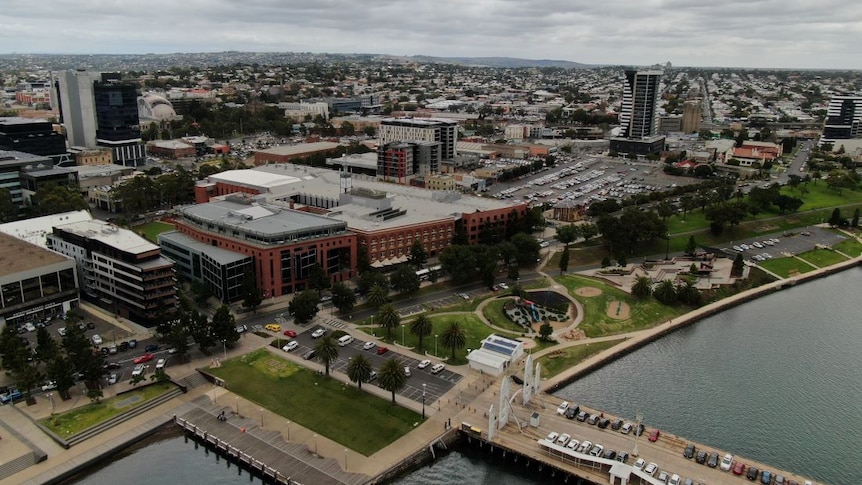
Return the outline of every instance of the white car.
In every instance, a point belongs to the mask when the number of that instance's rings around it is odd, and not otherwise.
[[[298,348],[299,345],[297,341],[293,340],[292,340],[282,347],[282,351],[289,352]]]
[[[65,327],[61,327],[57,329],[58,333],[61,337],[66,335],[66,329]]]
[[[629,434],[634,426],[631,423],[627,422],[621,427],[620,432],[623,434]]]
[[[580,442],[579,441],[575,439],[571,439],[565,447],[571,450],[577,450],[580,444]]]
[[[569,441],[571,438],[570,434],[564,433],[557,438],[556,442],[561,446],[566,446]]]
[[[47,382],[41,386],[42,391],[46,391],[56,389],[57,387],[56,382],[54,381],[49,381]]]
[[[425,369],[427,367],[431,364],[431,361],[429,360],[422,360],[417,366],[417,368],[421,369]]]
[[[321,337],[326,333],[326,329],[324,328],[318,328],[311,334],[312,338],[316,339]]]
[[[643,469],[645,473],[651,476],[654,476],[658,469],[657,463],[651,462]]]
[[[374,348],[376,345],[376,343],[371,341],[369,341],[364,343],[362,348],[365,350],[369,350]],[[426,362],[430,362],[428,361],[423,361]]]
[[[681,483],[681,479],[679,475],[677,474],[673,474],[668,482],[668,485],[680,485]]]
[[[445,365],[441,363],[440,363],[433,365],[431,368],[431,373],[433,374],[437,374],[444,370],[445,369]]]
[[[113,385],[117,383],[118,379],[118,374],[116,373],[111,373],[108,379],[108,383],[109,385]]]
[[[158,359],[157,363],[156,364],[155,369],[159,370],[160,369],[164,369],[166,365],[166,359]]]
[[[736,245],[732,247],[733,250],[739,252],[743,252],[743,250],[740,246]]]
[[[96,334],[95,334],[91,337],[93,344],[97,346],[102,344],[103,342],[103,340],[100,335]]]
[[[556,411],[558,415],[564,415],[566,411],[569,406],[569,402],[567,401],[563,401],[558,407]]]
[[[145,365],[143,364],[139,364],[134,367],[134,368],[132,372],[132,377],[136,377],[142,375],[144,371],[145,367]]]
[[[725,454],[721,462],[720,466],[721,470],[728,471],[731,469],[733,462],[733,455],[729,454]]]
[[[557,439],[559,435],[557,432],[552,432],[547,435],[546,440],[550,442],[555,442]]]
[[[578,449],[578,452],[582,453],[586,453],[591,449],[593,445],[591,441],[586,440],[584,441],[583,441]]]
[[[598,457],[601,455],[604,450],[604,449],[603,445],[599,444],[597,444],[591,449],[589,454],[593,456]]]
[[[756,248],[762,248],[765,246],[761,243],[756,241],[751,244]]]

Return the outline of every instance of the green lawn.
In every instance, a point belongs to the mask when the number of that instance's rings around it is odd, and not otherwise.
[[[133,229],[135,233],[142,235],[151,242],[157,243],[157,236],[161,233],[174,230],[175,226],[171,224],[159,221],[154,221],[137,226],[136,225]]]
[[[781,194],[802,198],[804,203],[800,211],[815,209],[829,208],[841,205],[862,203],[862,190],[853,190],[843,189],[840,194],[834,189],[828,187],[825,181],[819,181],[816,183],[809,183],[806,187],[808,192],[803,195],[799,188],[793,190],[788,186],[782,187]]]
[[[525,333],[525,328],[517,324],[507,317],[503,309],[506,303],[513,300],[510,298],[500,298],[492,301],[483,308],[483,314],[485,318],[496,326],[507,329],[515,333]]]
[[[40,422],[60,437],[67,438],[95,425],[139,406],[152,399],[157,397],[174,388],[174,384],[166,383],[154,384],[111,398],[103,400],[98,403],[93,403],[42,419]]]
[[[797,255],[801,258],[821,268],[845,261],[848,259],[834,251],[826,249],[817,249],[809,251]]]
[[[815,268],[804,262],[792,257],[772,259],[759,263],[762,267],[784,278],[791,276],[791,274],[806,273],[814,270]]]
[[[419,414],[405,408],[391,404],[390,400],[378,397],[330,378],[318,375],[312,371],[281,358],[262,349],[238,358],[228,360],[219,367],[209,369],[211,373],[225,380],[230,390],[263,407],[368,457],[408,433],[422,419]]]
[[[574,346],[556,351],[541,357],[538,361],[542,366],[542,377],[552,377],[574,366],[593,355],[612,347],[625,339],[617,339],[615,340],[607,341],[590,344]]]
[[[452,365],[466,364],[467,349],[475,349],[479,347],[482,340],[492,333],[500,334],[510,338],[518,338],[520,334],[496,332],[481,321],[475,314],[465,313],[457,315],[429,315],[433,328],[431,334],[423,339],[423,344],[427,353],[434,356],[435,350],[435,335],[440,335],[436,342],[437,354],[440,358],[448,358],[448,363]],[[451,359],[451,350],[444,347],[442,339],[442,335],[453,321],[459,323],[466,336],[465,346],[455,351],[455,358]],[[418,343],[418,338],[410,332],[409,326],[414,317],[403,321],[404,327],[403,334],[406,346],[419,352]],[[360,328],[364,332],[382,337],[382,341],[386,342],[386,332],[378,326],[368,326]],[[399,328],[392,331],[393,340],[398,344],[402,344],[402,330]]]
[[[856,257],[862,254],[862,243],[855,239],[849,239],[842,241],[833,246],[833,248],[847,255],[852,257]]]
[[[687,312],[689,308],[681,306],[677,307],[668,307],[653,299],[645,300],[638,300],[621,290],[594,278],[570,274],[554,278],[569,289],[570,295],[583,305],[585,313],[583,322],[579,326],[589,338],[624,333],[643,329],[666,321]],[[629,318],[618,320],[607,315],[607,308],[611,301],[621,301],[628,304],[630,308],[630,314]],[[583,297],[575,295],[574,290],[586,286],[598,288],[602,291],[601,295],[593,297]]]

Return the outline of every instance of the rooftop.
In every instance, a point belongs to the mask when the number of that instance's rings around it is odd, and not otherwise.
[[[98,241],[122,251],[133,254],[139,254],[156,250],[160,250],[158,246],[129,230],[119,228],[102,220],[89,220],[65,224],[56,226],[57,228],[69,233],[75,234],[89,239]]]
[[[294,155],[317,151],[331,150],[338,147],[340,143],[330,142],[315,142],[296,145],[279,146],[261,150],[256,150],[256,153],[261,153],[284,156]]]
[[[208,256],[212,259],[221,264],[228,264],[250,258],[250,256],[202,243],[178,231],[171,231],[159,234],[159,240],[164,239],[168,241],[172,241],[185,247],[193,249]]]
[[[52,232],[54,227],[59,225],[92,220],[91,214],[86,210],[80,210],[16,221],[3,224],[0,224],[0,232],[14,236],[41,247],[46,247],[46,235]]]
[[[0,233],[0,247],[4,248],[0,256],[0,277],[11,275],[22,271],[44,266],[66,262],[71,260],[60,254],[5,233]]]
[[[303,233],[328,229],[337,231],[342,222],[330,218],[309,213],[266,204],[253,203],[248,204],[225,199],[185,207],[180,210],[185,215],[195,219],[238,229],[244,232],[250,232],[273,236],[282,234]]]
[[[231,170],[211,175],[207,179],[209,183],[220,182],[270,189],[299,181],[297,177],[254,170],[242,169],[244,170]]]
[[[38,163],[45,162],[53,165],[53,163],[50,158],[18,151],[6,150],[0,150],[0,166],[17,165],[22,165],[28,163]]]

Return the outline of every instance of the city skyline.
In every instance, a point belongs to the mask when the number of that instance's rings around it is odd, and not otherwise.
[[[670,62],[674,65],[753,68],[852,69],[862,68],[862,56],[855,47],[862,18],[862,5],[830,0],[815,3],[771,0],[714,3],[701,0],[659,0],[648,2],[617,0],[596,3],[579,0],[562,2],[550,0],[520,2],[480,0],[465,4],[451,0],[430,3],[422,1],[341,3],[330,0],[315,3],[262,0],[247,5],[236,0],[175,4],[157,0],[141,4],[118,4],[98,1],[83,3],[61,0],[45,11],[18,3],[0,13],[5,28],[0,37],[4,53],[123,54],[236,51],[350,53],[452,57],[504,57],[565,60],[587,64],[643,65]]]

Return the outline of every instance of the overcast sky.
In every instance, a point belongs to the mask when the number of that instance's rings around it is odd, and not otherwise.
[[[0,53],[149,53],[238,51],[285,51],[452,56],[503,56],[536,59],[559,59],[585,63],[646,65],[670,61],[675,65],[702,66],[831,68],[862,69],[862,0],[359,0],[136,0],[55,0],[42,4],[13,0],[0,8]]]

